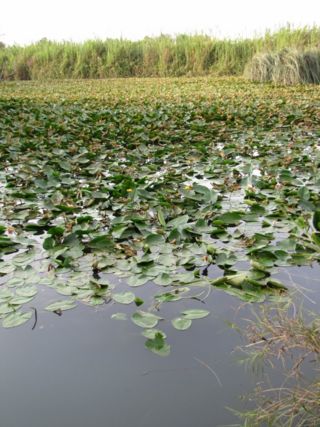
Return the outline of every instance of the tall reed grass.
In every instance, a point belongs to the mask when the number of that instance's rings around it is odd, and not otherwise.
[[[20,46],[0,47],[0,79],[45,79],[68,78],[90,78],[164,76],[189,76],[213,74],[226,75],[239,75],[243,73],[246,64],[257,52],[275,52],[285,48],[294,48],[300,50],[309,50],[320,46],[320,27],[293,29],[286,27],[274,33],[268,32],[263,36],[250,39],[243,39],[233,40],[213,38],[205,35],[179,35],[175,37],[164,35],[152,38],[147,37],[139,41],[133,41],[121,39],[91,40],[83,43],[65,42],[55,42],[44,39],[36,43],[24,47]]]
[[[290,85],[293,84],[305,84],[307,83],[320,84],[320,49],[316,49],[304,52],[295,50],[284,49],[279,52],[273,53],[257,53],[248,64],[245,69],[244,75],[250,80],[260,82],[272,82],[278,84]]]

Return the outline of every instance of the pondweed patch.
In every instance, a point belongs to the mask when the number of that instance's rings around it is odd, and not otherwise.
[[[7,84],[1,86],[0,110],[0,206],[1,212],[0,241],[1,261],[0,314],[4,328],[28,322],[33,312],[29,308],[40,286],[52,287],[62,296],[42,307],[59,314],[76,306],[79,301],[94,306],[114,301],[120,312],[112,317],[124,319],[121,307],[133,307],[128,316],[135,324],[146,329],[146,347],[158,354],[168,354],[170,349],[163,331],[152,332],[153,328],[168,320],[177,330],[186,330],[207,315],[205,299],[211,289],[221,289],[246,301],[263,302],[269,295],[281,297],[286,294],[286,285],[274,279],[277,266],[304,265],[318,261],[320,256],[319,198],[320,126],[318,89],[310,87],[276,88],[246,83],[236,79],[149,79],[76,82]],[[188,307],[181,308],[178,302],[176,316],[170,319],[162,319],[162,304],[188,300]],[[140,286],[156,289],[151,307],[137,294]],[[126,285],[120,288],[114,284],[114,275],[124,279]]]

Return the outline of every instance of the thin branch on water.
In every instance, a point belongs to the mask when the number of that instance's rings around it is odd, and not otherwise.
[[[220,379],[216,373],[210,366],[200,359],[196,357],[192,358],[197,361],[203,366],[209,370],[215,377],[217,380],[218,384],[219,384],[221,388],[222,386],[222,384]]]
[[[302,287],[302,286],[297,284],[293,279],[291,275],[288,270],[284,270],[284,271],[287,275],[289,278],[291,284],[295,289],[297,291],[303,295],[303,297],[307,299],[310,303],[315,304],[317,303],[305,294],[301,289],[308,290]]]
[[[34,311],[34,323],[32,327],[32,330],[34,330],[37,324],[38,319],[37,310],[35,307],[31,307]]]

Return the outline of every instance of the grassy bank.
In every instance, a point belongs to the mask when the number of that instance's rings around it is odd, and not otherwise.
[[[310,28],[292,29],[288,27],[279,30],[275,33],[267,33],[263,36],[251,39],[223,40],[203,35],[180,35],[174,38],[166,35],[134,41],[115,39],[85,41],[84,43],[40,41],[34,44],[23,47],[17,46],[6,47],[0,49],[0,75],[1,79],[24,80],[35,79],[80,78],[138,77],[155,76],[161,77],[172,76],[195,76],[211,74],[228,75],[239,75],[243,73],[246,63],[258,52],[275,52],[285,48],[293,48],[304,51],[320,47],[320,28],[316,27]]]

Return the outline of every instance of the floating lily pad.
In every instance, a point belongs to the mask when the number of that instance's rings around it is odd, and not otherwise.
[[[135,295],[131,292],[124,292],[122,293],[114,293],[112,296],[113,300],[116,302],[123,304],[128,304],[132,303],[135,299]]]
[[[184,316],[182,317],[178,317],[172,320],[172,324],[176,329],[181,330],[185,330],[190,328],[192,324],[192,322],[191,318],[188,318],[188,316]]]
[[[115,313],[111,315],[111,318],[117,320],[125,320],[127,319],[127,315],[124,313]]]
[[[162,318],[151,313],[142,311],[138,311],[133,314],[131,318],[134,323],[139,326],[145,328],[151,328],[155,327]]]
[[[145,343],[145,347],[149,350],[158,355],[163,356],[168,356],[170,353],[170,345],[169,345],[165,342],[165,338],[161,332],[156,332],[154,338],[149,338]]]
[[[49,305],[45,308],[48,311],[63,311],[75,308],[76,307],[76,303],[74,301],[66,300],[60,300],[62,301],[57,301]]]
[[[191,310],[186,310],[182,312],[184,318],[192,320],[193,319],[200,319],[206,317],[210,314],[210,311],[201,309],[189,309]]]
[[[9,328],[19,326],[27,322],[31,318],[33,313],[31,312],[21,312],[17,311],[10,314],[9,314],[3,319],[2,324],[4,328]]]

